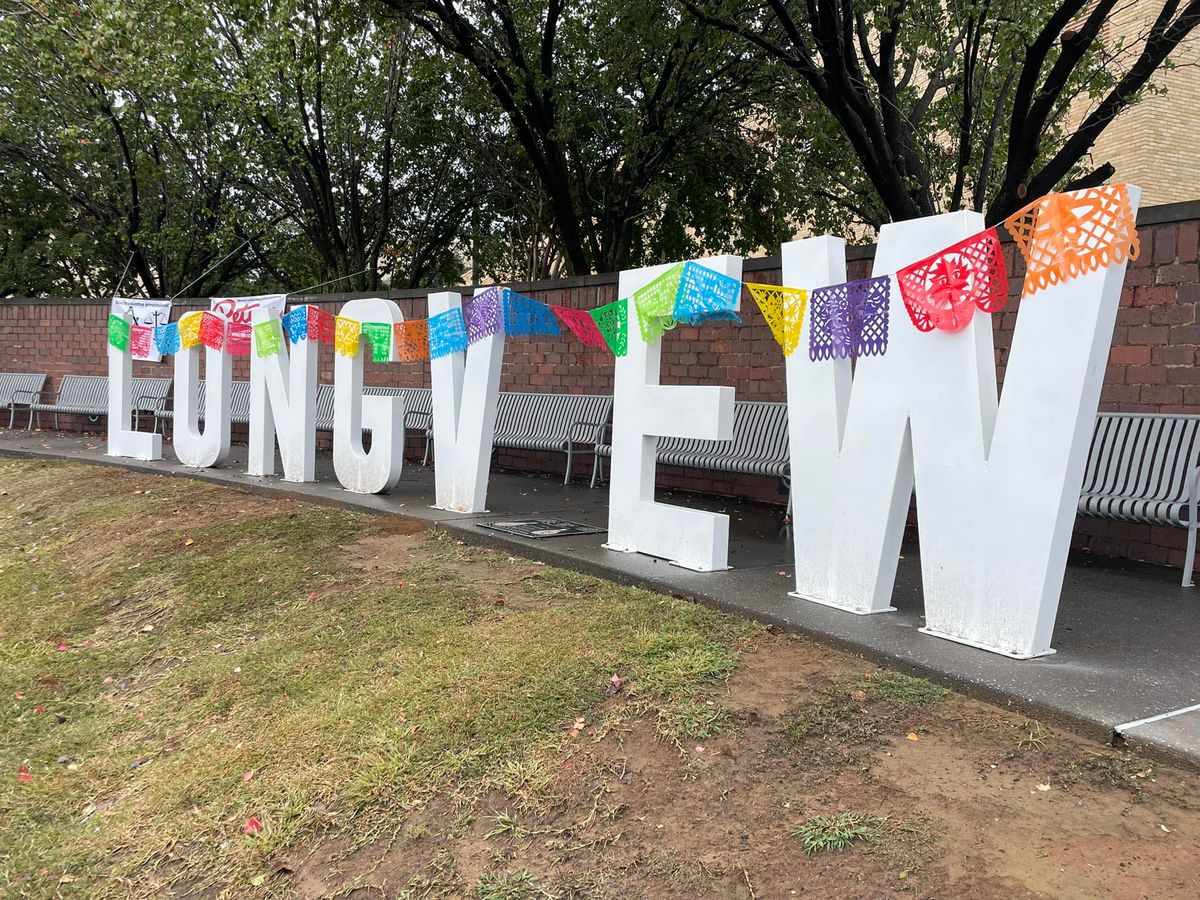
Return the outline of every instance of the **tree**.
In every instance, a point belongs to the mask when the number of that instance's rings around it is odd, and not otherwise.
[[[55,4],[0,0],[0,48],[9,59],[0,91],[0,171],[7,189],[0,201],[0,294],[109,293],[130,263],[122,292],[159,296],[295,288],[336,280],[332,287],[349,289],[457,283],[465,267],[462,240],[483,158],[459,99],[462,78],[424,36],[394,22],[380,24],[340,0],[221,0],[209,5],[175,0],[117,0]]]
[[[1060,187],[1081,187],[1100,183],[1113,174],[1110,164],[1086,165],[1089,150],[1112,120],[1136,101],[1173,50],[1200,24],[1200,0],[1145,0],[1154,14],[1146,31],[1125,42],[1111,20],[1121,8],[1115,0],[896,0],[872,6],[851,0],[769,0],[754,7],[728,0],[681,0],[699,20],[738,36],[795,76],[797,108],[805,110],[809,158],[834,162],[825,185],[832,198],[854,210],[856,218],[873,225],[969,206],[997,222],[1032,198]],[[835,159],[840,151],[857,161],[853,174]],[[1075,126],[1066,127],[1072,106],[1083,113]]]
[[[194,282],[201,291],[243,276],[250,268],[248,254],[228,251],[237,247],[230,186],[206,132],[180,128],[188,120],[211,120],[214,110],[196,104],[193,95],[171,89],[148,60],[181,78],[188,73],[170,62],[188,59],[189,32],[186,5],[156,4],[155,30],[140,26],[139,9],[119,3],[91,4],[79,0],[50,5],[8,0],[0,17],[0,48],[7,60],[0,100],[0,168],[9,191],[1,207],[7,259],[2,293],[98,293],[112,290],[128,265],[127,291],[163,296]]]
[[[717,31],[701,26],[669,4],[615,0],[573,4],[558,0],[536,3],[525,0],[384,0],[385,4],[466,63],[488,89],[536,179],[538,190],[528,203],[553,225],[552,241],[572,274],[618,269],[647,257],[669,232],[683,244],[689,231],[702,231],[713,223],[678,217],[680,196],[673,188],[684,180],[703,196],[691,208],[701,210],[714,197],[725,197],[722,220],[730,206],[775,199],[760,186],[756,195],[738,194],[745,181],[739,176],[766,157],[765,142],[749,138],[770,114],[764,109],[772,86],[755,57]],[[748,226],[762,226],[779,218],[768,214],[744,218]],[[721,237],[757,242],[760,234]]]
[[[464,118],[459,113],[447,63],[425,39],[403,23],[377,21],[340,0],[270,0],[266,2],[228,2],[214,5],[213,89],[246,126],[240,132],[247,163],[238,183],[256,206],[289,223],[306,238],[317,263],[305,277],[315,280],[337,279],[341,289],[374,289],[386,278],[393,284],[412,286],[460,278],[463,265],[454,249],[472,201],[473,140]]]

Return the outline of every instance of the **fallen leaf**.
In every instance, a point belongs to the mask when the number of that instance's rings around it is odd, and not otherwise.
[[[1171,833],[1171,830],[1166,826],[1162,824],[1159,825],[1159,826],[1161,830],[1165,833]]]
[[[76,880],[75,876],[68,874],[64,873],[60,878],[58,884],[68,884],[73,882]]]
[[[256,817],[247,818],[243,828],[243,833],[247,835],[254,834],[262,831],[264,826],[260,819]]]
[[[64,652],[69,649],[69,645],[64,641],[58,643],[57,648],[58,652]]]
[[[248,770],[243,774],[242,778],[243,782],[249,782],[253,778],[255,774],[255,770]]]
[[[1047,792],[1051,790],[1051,785],[1047,783],[1040,783],[1036,785],[1037,791],[1042,792]]]
[[[851,692],[851,699],[857,702],[864,702],[868,699],[865,691],[859,690],[855,690]]]
[[[14,694],[14,698],[17,700],[21,700],[25,698],[24,692],[17,690]]]
[[[40,714],[45,712],[45,706],[37,706],[34,710],[35,714]]]
[[[919,740],[919,735],[914,732],[909,732],[906,736],[907,740],[915,742]]]
[[[194,538],[188,536],[184,542],[184,546],[192,546],[195,542]]]
[[[32,776],[28,765],[23,764],[18,766],[18,777],[20,782],[28,782],[32,781]]]
[[[500,607],[504,607],[506,605],[506,601],[502,598],[496,598],[494,601],[494,606]]]
[[[254,886],[258,887],[264,884],[267,877],[265,873],[261,873],[254,876],[250,879],[250,883]]]
[[[141,628],[142,633],[148,633],[154,631],[154,625],[148,623]]]
[[[606,696],[613,696],[621,690],[622,684],[622,680],[618,674],[613,673],[605,689]]]

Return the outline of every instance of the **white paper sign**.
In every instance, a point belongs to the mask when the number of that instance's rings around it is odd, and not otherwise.
[[[151,328],[169,323],[171,316],[172,300],[166,299],[113,298],[110,309],[111,313],[120,316],[127,316],[131,324]],[[163,357],[152,340],[148,348],[135,348],[131,342],[131,355],[135,359],[160,362]]]
[[[269,294],[240,297],[210,298],[210,309],[228,320],[229,324],[226,340],[226,350],[234,356],[249,356],[251,349],[251,328],[254,312],[258,310],[267,310],[277,318],[284,315],[286,294]]]

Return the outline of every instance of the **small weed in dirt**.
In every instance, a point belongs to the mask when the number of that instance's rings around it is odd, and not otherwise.
[[[882,820],[875,816],[846,812],[833,817],[818,816],[811,819],[791,831],[792,836],[802,839],[804,851],[809,854],[830,850],[838,851],[846,849],[858,840],[877,840],[882,834]]]
[[[525,835],[526,831],[519,823],[507,810],[498,814],[494,818],[494,826],[490,832],[487,837],[510,836],[519,838]]]
[[[726,730],[729,725],[729,713],[727,709],[710,701],[689,700],[658,710],[657,729],[659,734],[674,742],[687,738],[694,740],[706,739]]]
[[[1024,723],[1022,727],[1022,736],[1018,741],[1018,748],[1022,750],[1040,750],[1044,748],[1044,739],[1042,726],[1038,722],[1030,720]]]
[[[872,720],[861,712],[857,706],[844,696],[830,695],[826,700],[799,709],[792,714],[784,732],[785,737],[791,742],[796,743],[813,738],[847,744],[864,741],[876,735],[876,729]]]
[[[507,873],[486,873],[478,877],[475,890],[480,900],[528,900],[539,897],[551,897],[552,895],[538,887],[538,878],[523,867]]]
[[[870,700],[896,705],[911,706],[924,706],[938,703],[947,695],[947,690],[926,680],[896,672],[881,671],[863,676],[858,685]]]
[[[1100,786],[1116,787],[1128,789],[1133,793],[1134,799],[1141,800],[1144,784],[1153,781],[1154,770],[1151,765],[1130,753],[1116,755],[1104,755],[1072,764],[1071,769],[1082,780]]]

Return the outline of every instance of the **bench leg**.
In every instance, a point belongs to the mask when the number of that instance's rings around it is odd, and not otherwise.
[[[594,460],[593,471],[590,484],[591,489],[595,487],[597,482],[598,477],[603,477],[602,468],[602,457],[595,455]]]
[[[429,462],[432,448],[432,438],[427,434],[425,440],[425,447],[422,466],[427,466]]]
[[[1194,521],[1188,525],[1188,537],[1184,570],[1182,580],[1182,587],[1190,587],[1194,586],[1193,575],[1197,538],[1197,526]]]
[[[565,450],[567,459],[566,462],[566,467],[563,481],[564,485],[569,484],[571,475],[573,455],[573,450],[569,447]]]

